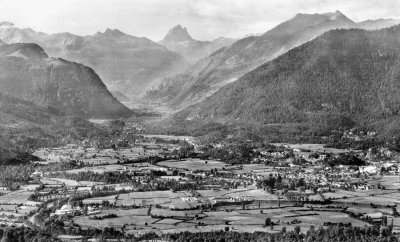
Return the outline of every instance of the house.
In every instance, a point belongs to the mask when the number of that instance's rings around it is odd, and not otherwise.
[[[60,208],[62,209],[56,210],[57,211],[53,214],[56,215],[64,215],[73,214],[74,212],[74,211],[71,205],[67,204],[65,205],[64,205]]]
[[[361,167],[359,168],[361,173],[376,174],[378,173],[378,171],[377,167],[373,166],[364,166],[366,167]]]
[[[364,214],[363,217],[364,218],[366,219],[367,217],[371,219],[372,221],[377,222],[381,221],[383,216],[383,214],[379,212],[375,213]]]

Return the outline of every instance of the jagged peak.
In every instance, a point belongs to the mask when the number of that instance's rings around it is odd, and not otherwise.
[[[113,29],[107,28],[103,33],[99,32],[97,32],[97,35],[112,37],[118,37],[125,36],[127,35],[118,29]]]
[[[193,40],[191,36],[189,34],[186,27],[183,27],[179,24],[169,30],[163,41],[176,42],[189,41]]]

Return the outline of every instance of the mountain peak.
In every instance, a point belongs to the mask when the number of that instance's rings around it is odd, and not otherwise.
[[[99,32],[98,31],[98,35],[101,35],[111,37],[119,37],[127,35],[118,29],[113,29],[107,28],[103,33]]]
[[[334,11],[336,12],[330,13],[326,13],[323,15],[329,16],[330,20],[337,20],[341,19],[350,20],[350,19],[338,10]]]
[[[193,40],[191,36],[189,34],[186,27],[183,27],[179,24],[177,25],[171,29],[169,31],[165,37],[163,41],[176,42],[189,41]]]
[[[302,23],[310,24],[312,25],[321,23],[329,21],[334,22],[340,23],[344,23],[350,26],[354,24],[354,22],[338,10],[334,12],[321,13],[307,14],[303,13],[299,13],[292,19],[287,22]]]

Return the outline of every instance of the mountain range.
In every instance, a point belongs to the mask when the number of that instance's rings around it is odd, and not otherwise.
[[[400,109],[400,25],[385,29],[369,31],[359,29],[339,30],[332,30],[315,39],[295,48],[248,73],[235,82],[225,86],[202,102],[189,107],[174,115],[174,119],[183,122],[196,121],[204,123],[215,123],[225,125],[250,125],[267,128],[284,125],[287,130],[293,128],[292,132],[303,133],[309,130],[325,132],[335,130],[344,130],[352,127],[363,126],[370,126],[391,137],[400,134],[398,124]]]
[[[226,47],[220,49],[200,61],[183,73],[170,77],[165,78],[157,89],[150,90],[147,94],[147,98],[151,100],[159,100],[178,110],[203,100],[214,93],[227,84],[235,81],[240,77],[266,62],[272,60],[285,53],[293,48],[313,39],[327,31],[334,29],[345,28],[343,29],[358,28],[373,29],[382,26],[389,26],[395,24],[396,20],[373,20],[360,23],[355,23],[339,11],[333,13],[315,14],[297,14],[294,18],[282,23],[260,36],[251,36],[241,39]]]
[[[4,22],[0,24],[0,39],[8,44],[13,43],[35,43],[43,47],[50,56],[62,58],[84,64],[94,69],[111,90],[122,91],[125,95],[132,96],[139,95],[145,92],[146,89],[154,85],[162,77],[178,73],[187,68],[188,64],[186,60],[178,54],[169,50],[163,46],[143,37],[137,37],[126,34],[117,29],[107,29],[103,32],[98,32],[92,35],[80,36],[69,33],[48,34],[35,31],[29,28],[19,28],[9,22]]]
[[[50,58],[44,50],[39,45],[31,43],[19,43],[15,44],[6,44],[0,45],[0,93],[6,94],[10,96],[25,100],[30,101],[42,106],[50,106],[58,109],[64,112],[86,118],[111,118],[126,117],[131,115],[131,111],[113,97],[97,74],[90,68],[77,63],[58,58]]]
[[[180,25],[178,25],[169,30],[165,38],[159,42],[170,50],[180,54],[192,63],[195,63],[201,59],[205,58],[211,54],[215,51],[221,48],[231,44],[236,41],[233,39],[221,37],[216,39],[212,41],[201,41],[193,39],[188,32],[187,28]]]

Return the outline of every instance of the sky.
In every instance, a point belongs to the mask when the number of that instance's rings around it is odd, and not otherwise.
[[[0,21],[9,21],[20,27],[29,27],[35,30],[50,33],[68,32],[80,35],[86,35],[93,34],[99,31],[103,32],[106,28],[116,28],[126,33],[140,37],[144,36],[156,41],[161,40],[172,26],[179,24],[187,27],[192,37],[199,40],[210,40],[220,37],[227,37],[238,38],[250,34],[259,34],[267,31],[280,23],[293,17],[297,13],[316,13],[333,12],[338,10],[354,21],[362,21],[367,19],[390,18],[400,18],[400,0],[0,0]]]

